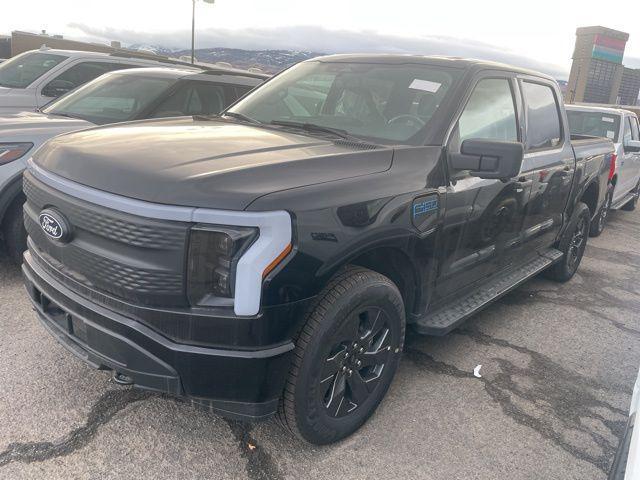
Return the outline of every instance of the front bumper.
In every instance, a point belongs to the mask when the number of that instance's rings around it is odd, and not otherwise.
[[[274,345],[250,349],[230,349],[195,346],[174,342],[141,323],[89,300],[68,288],[35,263],[30,253],[25,252],[23,271],[26,288],[41,321],[60,343],[77,356],[95,368],[112,370],[130,377],[137,387],[190,398],[193,403],[219,412],[231,418],[258,419],[274,414],[286,379],[294,346],[291,340]],[[211,317],[212,325],[215,326],[216,318]]]

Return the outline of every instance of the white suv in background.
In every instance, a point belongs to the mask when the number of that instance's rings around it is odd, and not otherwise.
[[[90,81],[107,72],[126,68],[167,66],[167,63],[157,60],[132,57],[119,54],[112,54],[95,52],[56,50],[44,47],[40,49],[26,52],[0,63],[0,114],[39,110],[54,99]]]
[[[566,107],[571,133],[609,138],[615,145],[615,169],[611,173],[611,181],[612,191],[609,200],[611,208],[615,209],[634,210],[638,200],[638,188],[640,180],[640,126],[636,114],[627,110],[606,107],[567,105]]]

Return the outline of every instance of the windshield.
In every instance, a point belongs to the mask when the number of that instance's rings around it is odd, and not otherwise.
[[[140,74],[107,74],[89,83],[72,93],[59,99],[43,110],[44,113],[66,116],[83,119],[98,125],[121,122],[138,118],[137,116],[177,81],[172,78],[156,78]]]
[[[568,110],[567,113],[571,134],[578,135],[584,135],[609,138],[615,143],[618,142],[620,122],[620,116],[616,114],[611,114],[599,112]]]
[[[69,57],[63,55],[38,52],[26,52],[0,64],[0,86],[10,88],[26,88],[37,79]]]
[[[345,132],[349,135],[382,143],[400,143],[419,144],[419,133],[434,115],[458,74],[457,70],[431,65],[405,64],[400,65],[353,63],[304,62],[294,67],[260,87],[228,111],[243,116],[247,119],[267,124],[285,122],[294,122],[301,125],[317,125]]]

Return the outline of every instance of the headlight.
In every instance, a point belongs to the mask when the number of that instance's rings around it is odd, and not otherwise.
[[[18,159],[25,155],[33,146],[33,143],[0,143],[0,165],[8,163]]]
[[[204,227],[196,226],[191,231],[188,264],[188,279],[187,292],[191,306],[199,306],[230,305],[234,296],[235,276],[235,268],[239,259],[258,236],[258,229],[247,227]]]

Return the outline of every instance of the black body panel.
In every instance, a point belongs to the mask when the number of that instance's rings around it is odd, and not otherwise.
[[[230,307],[188,307],[186,300],[186,260],[191,224],[148,219],[114,211],[50,190],[27,173],[27,225],[32,236],[24,269],[32,299],[45,322],[56,322],[57,309],[48,313],[39,294],[51,299],[64,312],[126,338],[171,368],[163,370],[169,386],[179,379],[184,391],[165,390],[218,402],[240,402],[256,416],[272,411],[282,390],[289,365],[288,352],[312,303],[335,273],[349,263],[369,268],[391,278],[402,294],[409,323],[416,323],[428,334],[448,332],[471,314],[564,256],[556,247],[577,202],[584,201],[595,213],[603,203],[612,144],[607,140],[579,140],[575,143],[565,134],[550,149],[525,150],[529,123],[521,80],[533,78],[561,99],[557,84],[546,76],[501,65],[464,60],[377,56],[336,56],[317,60],[341,62],[442,63],[465,71],[425,132],[423,146],[377,145],[347,141],[334,135],[252,124],[239,120],[179,118],[98,128],[56,138],[39,151],[33,160],[41,169],[97,191],[158,204],[231,211],[238,217],[286,211],[291,218],[291,242],[270,271],[259,269],[257,287],[262,287],[259,314],[239,318]],[[513,110],[513,138],[487,137],[488,141],[522,143],[524,153],[520,174],[512,178],[482,178],[480,173],[452,169],[449,160],[454,153],[454,132],[477,84],[485,78],[504,82]],[[44,207],[59,209],[75,226],[77,239],[61,246],[43,236],[36,217]],[[93,348],[102,366],[119,369],[101,343],[77,348]],[[57,336],[65,342],[76,342],[71,328]],[[224,350],[211,354],[195,355],[193,348]],[[123,226],[115,232],[100,230],[102,224]],[[107,264],[98,272],[89,265],[104,260]],[[559,122],[566,126],[566,116],[558,103]],[[157,237],[151,232],[158,227],[168,233]],[[93,255],[91,262],[81,260],[86,251]],[[159,280],[167,273],[176,283]],[[222,408],[237,414],[245,408]]]
[[[258,197],[277,191],[313,184],[325,183],[344,178],[361,176],[386,170],[391,166],[392,148],[363,149],[360,145],[303,135],[286,130],[262,128],[216,119],[181,117],[123,124],[91,129],[52,139],[33,156],[36,164],[72,181],[101,190],[145,201],[173,205],[222,209],[241,210]]]

